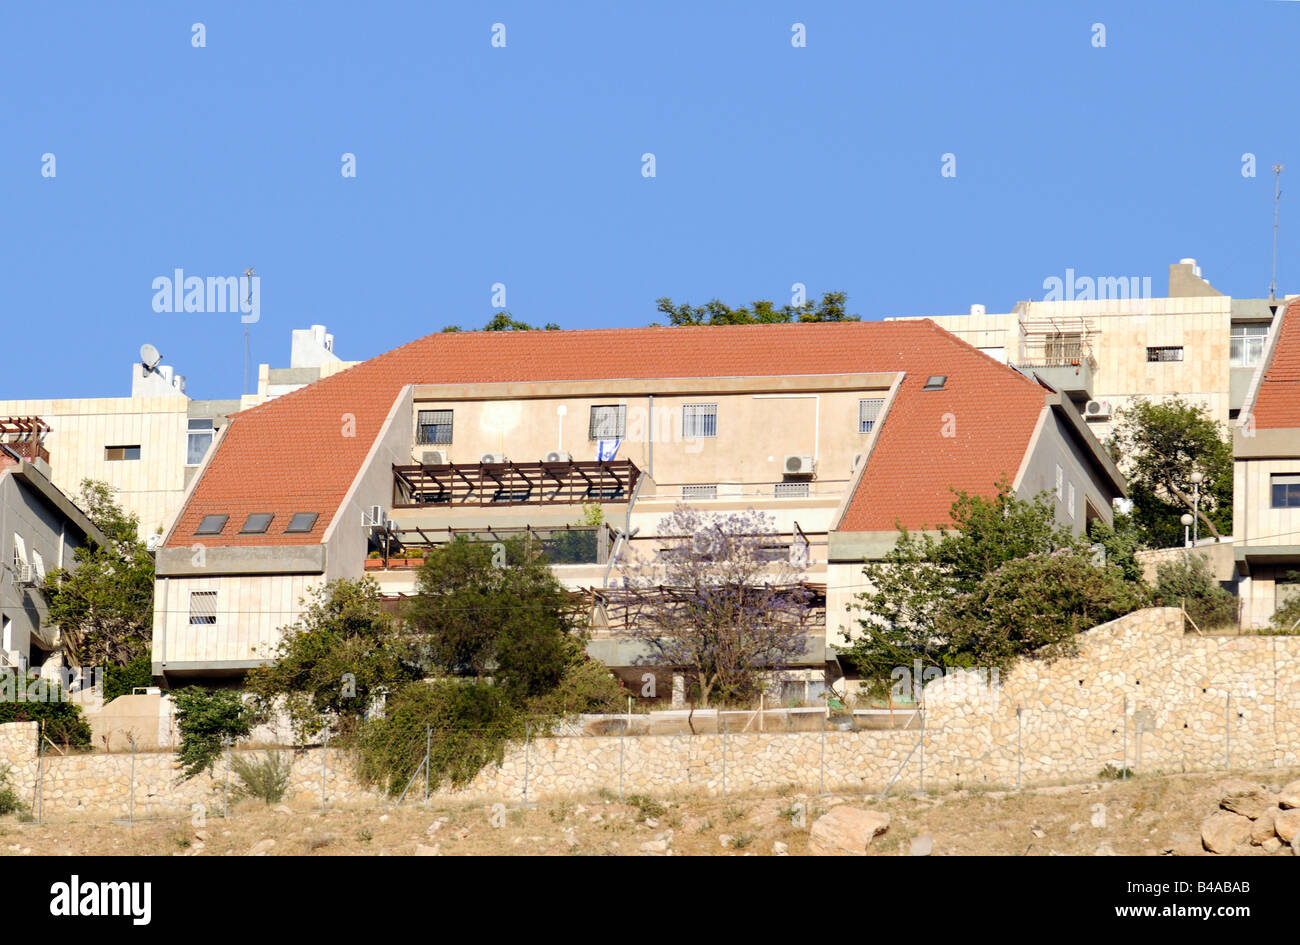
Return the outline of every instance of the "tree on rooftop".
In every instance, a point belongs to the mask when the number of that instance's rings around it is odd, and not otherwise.
[[[624,587],[631,591],[629,636],[647,648],[643,663],[685,675],[691,699],[704,708],[715,701],[747,700],[757,695],[768,677],[785,669],[806,652],[812,593],[801,585],[802,566],[793,560],[771,517],[752,509],[726,515],[709,515],[681,502],[659,525],[662,546],[657,555],[641,555],[627,560],[620,569]]]
[[[1205,408],[1174,397],[1158,401],[1138,400],[1120,410],[1118,422],[1107,445],[1128,480],[1134,517],[1150,547],[1175,547],[1183,542],[1182,514],[1193,512],[1194,485],[1191,480],[1194,471],[1202,474],[1198,515],[1202,530],[1217,538],[1232,532],[1233,466],[1231,444],[1220,424],[1213,420]]]
[[[819,301],[808,300],[798,306],[789,304],[779,307],[770,301],[758,300],[745,307],[733,308],[716,299],[698,307],[687,304],[675,304],[670,298],[664,297],[657,300],[657,310],[668,317],[670,326],[765,324],[800,322],[827,322],[860,321],[859,317],[845,311],[847,296],[844,292],[826,292]]]

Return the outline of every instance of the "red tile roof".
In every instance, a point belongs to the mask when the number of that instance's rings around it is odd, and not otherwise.
[[[1270,361],[1261,382],[1253,410],[1256,429],[1300,428],[1300,298],[1288,304],[1282,318]]]
[[[173,529],[168,545],[286,545],[319,543],[404,385],[427,384],[907,372],[899,394],[877,433],[876,444],[842,525],[845,531],[893,530],[897,521],[912,528],[946,523],[952,499],[950,487],[991,496],[999,478],[1014,479],[1045,401],[1043,388],[925,320],[888,322],[645,328],[573,331],[441,333],[429,335],[263,405],[235,415]],[[212,512],[231,515],[223,536],[194,538],[201,517]],[[320,512],[316,527],[307,535],[284,535],[283,530],[293,512]],[[234,534],[254,511],[276,513],[268,535]],[[947,375],[943,390],[922,391],[929,375]]]

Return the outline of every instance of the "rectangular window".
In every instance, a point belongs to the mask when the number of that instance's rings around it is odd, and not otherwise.
[[[453,422],[453,410],[423,410],[418,412],[417,435],[417,441],[419,445],[442,444],[452,444]]]
[[[682,499],[717,499],[718,487],[716,484],[697,484],[695,485],[682,485]]]
[[[241,530],[241,534],[255,534],[266,533],[274,516],[274,513],[250,513],[247,518]]]
[[[711,404],[688,404],[683,406],[683,415],[682,434],[683,438],[690,439],[706,437],[717,437],[717,403]]]
[[[1270,476],[1271,494],[1271,504],[1273,508],[1300,508],[1300,474],[1274,474]]]
[[[774,498],[808,497],[810,494],[810,483],[805,481],[797,482],[783,482],[774,484]]]
[[[209,514],[204,515],[195,533],[197,535],[216,535],[221,533],[229,517],[229,514]]]
[[[200,465],[214,439],[214,421],[210,419],[195,418],[188,421],[187,455],[186,466],[195,466]]]
[[[318,517],[319,513],[294,513],[286,529],[286,533],[308,533],[313,529]]]
[[[25,543],[21,537],[16,532],[13,536],[13,543],[12,562],[14,570],[17,571],[26,564],[26,554]]]
[[[1082,335],[1078,333],[1069,333],[1057,332],[1047,336],[1044,345],[1045,358],[1050,361],[1062,362],[1079,360],[1083,352]]]
[[[1180,362],[1184,360],[1182,346],[1158,346],[1158,347],[1146,347],[1146,358],[1147,362]]]
[[[593,405],[590,409],[589,432],[589,439],[593,440],[610,439],[621,439],[625,436],[626,424],[626,405]]]
[[[1068,485],[1068,493],[1067,510],[1071,519],[1075,519],[1075,499],[1076,495],[1074,482],[1070,482]]]
[[[1064,492],[1063,469],[1058,463],[1055,469],[1055,492],[1057,499],[1063,501],[1064,497]]]
[[[141,447],[138,445],[131,445],[127,446],[105,446],[105,459],[108,461],[115,461],[138,460],[141,458]]]
[[[38,551],[32,550],[32,566],[35,578],[38,580],[43,580],[45,576],[45,568],[43,559],[41,555]]]
[[[217,621],[217,591],[191,591],[190,596],[190,625],[214,625]]]
[[[884,398],[859,399],[858,432],[862,434],[870,433],[874,427],[885,402]]]
[[[1253,367],[1258,365],[1262,357],[1269,327],[1262,324],[1245,324],[1231,326],[1230,343],[1230,367]]]

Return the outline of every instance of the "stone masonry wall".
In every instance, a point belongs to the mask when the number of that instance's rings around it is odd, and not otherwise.
[[[501,766],[489,765],[462,791],[439,790],[439,798],[509,802],[622,790],[626,794],[735,793],[793,785],[805,791],[878,791],[893,780],[897,790],[960,783],[1010,786],[1095,777],[1103,767],[1127,765],[1139,773],[1300,765],[1300,637],[1184,635],[1179,610],[1150,608],[1081,634],[1078,655],[1050,663],[1025,660],[997,679],[966,672],[930,681],[925,687],[925,729],[714,735],[544,738],[509,746]],[[15,786],[48,816],[126,817],[131,805],[131,756],[125,753],[35,757],[34,722],[0,726],[0,761],[10,765]],[[220,811],[225,761],[219,761],[215,773],[178,783],[173,754],[136,754],[134,816],[188,813],[196,803]],[[321,749],[285,752],[294,759],[288,803],[305,807],[321,804]],[[331,751],[324,790],[328,805],[377,804],[383,799],[356,784],[339,751]]]

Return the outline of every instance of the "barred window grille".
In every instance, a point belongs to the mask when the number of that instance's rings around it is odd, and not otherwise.
[[[590,410],[589,439],[593,440],[610,439],[624,439],[626,428],[626,405],[593,405]]]
[[[859,433],[866,434],[872,431],[885,402],[884,398],[868,398],[859,400],[859,414],[858,425]]]
[[[688,439],[707,437],[717,437],[717,403],[709,404],[688,404],[683,406],[682,437]]]
[[[190,595],[190,625],[214,625],[217,621],[217,591],[192,591]]]
[[[717,484],[697,484],[695,485],[686,485],[682,486],[682,499],[717,499],[718,489]]]
[[[810,496],[810,483],[805,481],[796,481],[794,482],[783,482],[774,484],[774,497],[779,498],[806,497]]]
[[[430,410],[418,412],[418,444],[425,445],[448,444],[452,443],[453,419],[453,410]]]
[[[1152,363],[1157,362],[1180,362],[1184,360],[1184,350],[1182,346],[1158,346],[1156,347],[1147,347],[1147,361]]]

